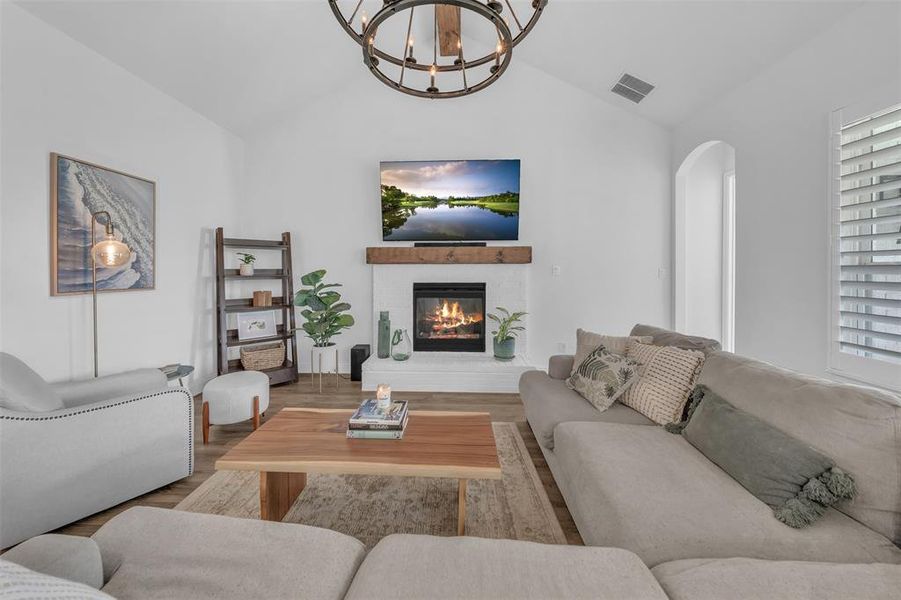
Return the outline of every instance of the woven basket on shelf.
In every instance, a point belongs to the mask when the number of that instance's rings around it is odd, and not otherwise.
[[[286,351],[284,342],[274,342],[255,346],[241,347],[240,352],[240,356],[241,362],[245,370],[261,370],[279,367],[284,363]]]

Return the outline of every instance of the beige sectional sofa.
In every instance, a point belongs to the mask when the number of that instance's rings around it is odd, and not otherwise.
[[[655,343],[705,351],[707,356],[698,380],[739,408],[754,415],[829,455],[855,477],[860,493],[855,500],[830,509],[822,519],[806,529],[793,529],[775,520],[770,509],[678,435],[672,435],[632,409],[618,403],[602,414],[565,385],[573,357],[552,357],[548,372],[534,371],[523,374],[519,389],[529,421],[586,545],[621,547],[635,552],[650,567],[682,559],[746,558],[841,563],[901,563],[901,403],[897,397],[874,389],[816,379],[720,350],[715,342],[638,324],[630,335],[652,335]]]
[[[9,561],[50,576],[102,589],[102,598],[135,599],[290,599],[341,600],[461,599],[726,600],[730,599],[801,600],[895,599],[901,586],[901,565],[771,561],[743,558],[678,560],[649,569],[635,553],[619,548],[549,545],[518,541],[417,535],[388,535],[367,554],[359,540],[336,532],[313,527],[136,506],[111,520],[90,539],[48,534],[29,540],[0,557],[0,591],[19,592],[16,598],[44,598],[54,587],[43,580],[34,589],[36,595],[21,594],[22,586],[2,579]],[[67,597],[94,598],[69,589]]]
[[[4,559],[63,579],[86,582],[117,598],[313,598],[320,599],[485,598],[585,598],[617,600],[724,600],[729,599],[890,600],[901,594],[901,405],[896,397],[875,390],[814,379],[718,350],[716,342],[637,325],[633,335],[653,335],[655,343],[700,349],[708,353],[699,380],[724,398],[826,453],[856,478],[860,495],[805,529],[795,530],[777,521],[769,509],[678,435],[669,433],[620,403],[602,414],[564,384],[573,358],[553,357],[548,373],[536,371],[522,375],[521,392],[527,416],[587,547],[544,545],[518,541],[407,535],[387,536],[367,554],[359,541],[339,533],[312,527],[135,507],[109,521],[90,539],[41,535],[0,556],[0,575]]]

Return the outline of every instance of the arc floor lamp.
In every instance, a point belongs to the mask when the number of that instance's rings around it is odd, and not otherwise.
[[[113,223],[110,214],[106,211],[98,211],[92,214],[91,227],[91,239],[92,287],[93,309],[93,355],[94,377],[98,377],[98,321],[97,298],[97,270],[98,264],[102,267],[118,267],[128,262],[131,256],[131,252],[127,245],[115,238]],[[96,238],[95,229],[99,221],[98,217],[106,215],[104,239],[95,243]]]

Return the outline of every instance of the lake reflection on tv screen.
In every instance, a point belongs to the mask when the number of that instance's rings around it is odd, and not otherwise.
[[[387,241],[454,240],[518,240],[520,160],[476,160],[472,161],[381,162],[381,192],[383,227],[383,239]]]

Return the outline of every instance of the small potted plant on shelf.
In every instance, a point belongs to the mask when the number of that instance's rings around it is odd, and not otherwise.
[[[253,264],[257,258],[252,254],[241,252],[236,252],[241,262],[239,269],[240,276],[252,276],[254,272]]]
[[[527,314],[526,312],[515,312],[511,314],[506,308],[500,307],[495,308],[502,315],[500,316],[488,312],[488,317],[497,323],[497,330],[492,331],[494,351],[494,355],[497,360],[508,361],[513,359],[515,355],[515,339],[518,333],[526,329],[518,324],[523,316]]]
[[[354,317],[346,312],[352,307],[348,302],[341,302],[341,294],[329,288],[341,287],[339,283],[322,283],[327,270],[321,269],[306,274],[301,277],[301,283],[306,287],[300,290],[294,296],[294,305],[305,308],[300,312],[306,321],[302,325],[302,329],[313,342],[315,353],[323,354],[325,349],[333,348],[336,344],[331,341],[334,336],[339,335],[341,331],[354,325]]]

